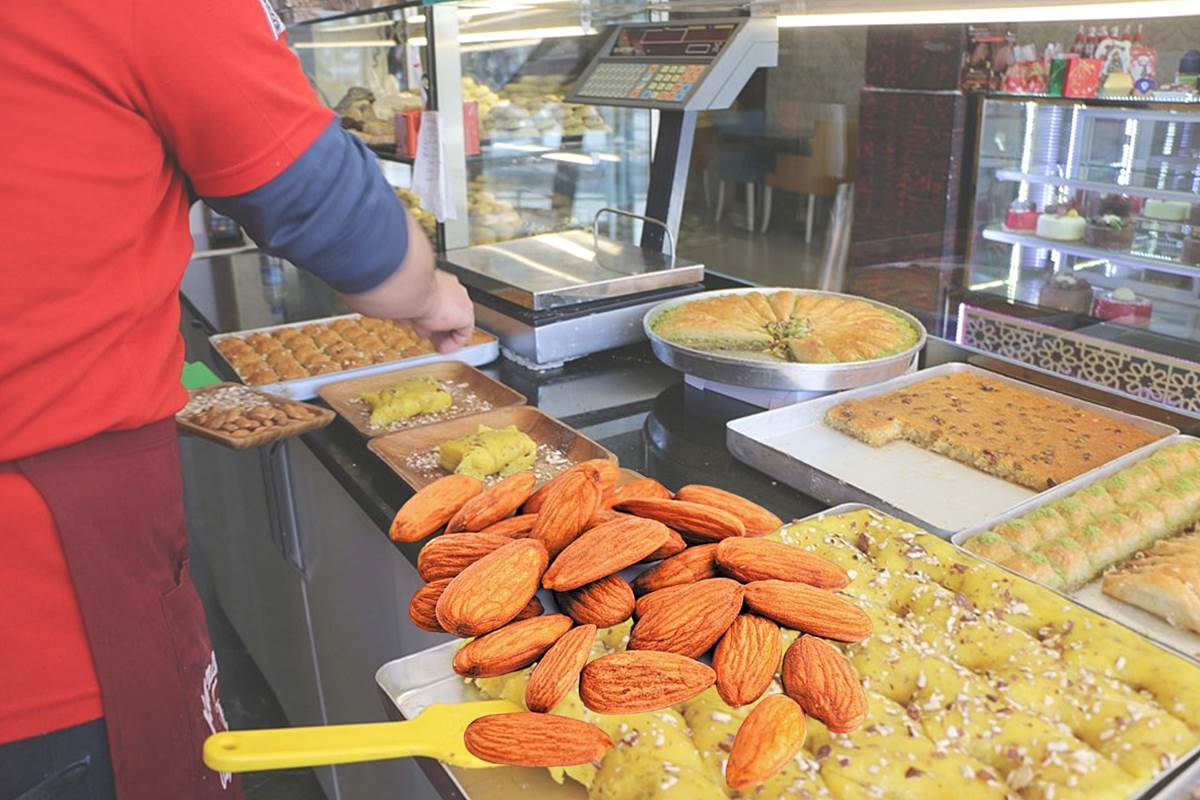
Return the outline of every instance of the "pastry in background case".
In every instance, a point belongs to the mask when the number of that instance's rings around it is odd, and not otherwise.
[[[1054,275],[1046,281],[1039,290],[1038,305],[1047,308],[1086,315],[1091,312],[1093,301],[1093,288],[1086,279],[1072,274]]]
[[[1093,314],[1098,319],[1115,322],[1133,327],[1149,327],[1153,306],[1150,300],[1139,297],[1129,287],[1121,287],[1111,292],[1106,293],[1096,298]]]

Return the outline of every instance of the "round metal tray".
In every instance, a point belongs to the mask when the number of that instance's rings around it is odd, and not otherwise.
[[[876,383],[905,373],[914,363],[927,338],[925,328],[915,317],[895,307],[859,296],[816,290],[762,287],[708,291],[667,300],[650,309],[643,319],[643,326],[654,353],[664,363],[687,374],[727,384],[764,389],[799,391],[829,391],[847,389]],[[792,291],[799,295],[824,295],[862,301],[885,309],[902,317],[920,332],[918,341],[911,347],[899,353],[882,358],[863,361],[835,363],[805,363],[762,361],[693,349],[664,339],[652,331],[652,322],[663,312],[683,304],[710,297],[757,292],[766,294],[778,291]]]

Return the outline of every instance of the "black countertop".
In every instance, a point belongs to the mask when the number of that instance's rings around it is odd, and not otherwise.
[[[760,410],[754,406],[684,385],[681,374],[657,362],[647,345],[636,345],[579,359],[553,371],[533,372],[502,358],[482,370],[526,395],[529,402],[587,435],[617,455],[621,464],[674,488],[690,483],[712,483],[759,503],[785,519],[807,516],[826,506],[734,460],[725,446],[725,422]],[[330,290],[304,273],[253,252],[194,261],[189,267],[182,288],[185,321],[207,335],[322,317],[347,312]],[[341,418],[326,428],[300,438],[384,533],[397,509],[413,492],[366,448],[366,440]],[[208,346],[197,346],[198,337],[190,337],[189,360],[202,360],[225,378],[234,377]],[[399,548],[414,562],[420,544],[399,544]]]

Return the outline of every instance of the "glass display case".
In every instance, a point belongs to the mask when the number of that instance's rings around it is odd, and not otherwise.
[[[611,207],[642,214],[648,188],[652,133],[650,110],[576,104],[565,101],[579,76],[608,36],[608,29],[582,25],[577,8],[574,18],[560,10],[538,10],[533,20],[524,9],[473,16],[461,22],[463,102],[475,105],[480,137],[479,154],[467,156],[469,244],[483,244],[543,233],[588,228],[599,209]],[[603,223],[616,227],[624,217],[607,216]],[[525,30],[528,39],[511,39]]]
[[[994,97],[981,100],[968,288],[1039,308],[1055,325],[1193,359],[1194,344],[1200,337],[1200,104],[1184,103]]]

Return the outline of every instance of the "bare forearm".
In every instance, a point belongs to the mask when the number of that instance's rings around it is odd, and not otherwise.
[[[392,274],[381,283],[369,290],[354,294],[340,293],[341,297],[350,308],[365,315],[397,319],[412,319],[424,316],[435,299],[435,262],[432,248],[429,241],[410,215],[407,217],[409,249],[404,260]]]

